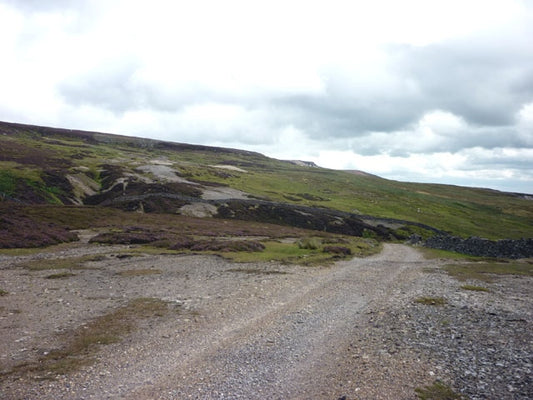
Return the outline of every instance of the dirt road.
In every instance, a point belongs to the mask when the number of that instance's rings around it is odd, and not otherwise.
[[[109,259],[93,263],[95,267],[105,264],[105,269],[85,270],[64,286],[49,291],[54,293],[50,300],[29,305],[13,304],[23,299],[15,293],[7,297],[12,303],[9,307],[22,311],[1,320],[3,330],[26,338],[18,342],[14,339],[9,348],[1,348],[10,355],[23,353],[29,359],[38,349],[54,344],[52,339],[39,343],[39,338],[52,337],[52,325],[76,326],[94,314],[103,313],[110,306],[128,298],[157,297],[175,303],[188,312],[144,322],[121,342],[104,346],[95,364],[54,380],[15,379],[5,378],[0,389],[5,398],[25,398],[26,399],[416,399],[414,389],[439,379],[450,382],[454,373],[431,358],[431,353],[409,344],[421,334],[411,332],[404,323],[416,297],[450,290],[451,280],[447,277],[427,273],[427,268],[438,266],[438,262],[424,260],[416,250],[402,245],[385,244],[383,252],[370,258],[355,259],[328,267],[308,268],[275,264],[231,264],[217,257],[188,256],[148,256],[131,260],[114,260],[111,268]],[[23,276],[14,264],[3,270],[5,280],[35,291],[36,298],[44,287],[34,287],[38,276]],[[37,326],[23,316],[31,307],[33,313],[56,316],[53,324]],[[117,271],[133,268],[157,268],[161,273],[127,278],[117,275]],[[68,304],[69,318],[57,314],[57,303],[54,299],[59,296],[63,305]],[[13,343],[23,343],[25,351],[13,348]],[[94,306],[88,312],[87,301]],[[28,290],[24,302],[28,302]]]

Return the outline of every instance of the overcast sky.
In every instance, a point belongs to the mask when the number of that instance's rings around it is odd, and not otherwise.
[[[254,150],[275,158],[311,160],[321,166],[338,169],[359,169],[391,179],[488,187],[502,190],[533,193],[533,1],[493,0],[252,1],[222,1],[0,0],[0,120],[60,127],[93,130],[167,140]]]

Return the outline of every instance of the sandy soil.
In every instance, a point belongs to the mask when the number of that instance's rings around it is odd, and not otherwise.
[[[446,295],[451,303],[463,304],[465,296],[458,290],[458,283],[443,274],[428,273],[428,268],[438,268],[442,261],[427,261],[414,249],[400,245],[386,244],[382,253],[365,259],[355,259],[327,267],[286,266],[274,263],[254,264],[231,264],[218,257],[147,255],[129,258],[117,258],[124,248],[77,244],[58,253],[44,253],[23,257],[0,256],[1,288],[9,293],[1,298],[0,341],[0,364],[3,372],[9,372],[15,365],[36,359],[45,352],[61,346],[60,335],[135,298],[154,297],[179,305],[182,312],[144,321],[119,343],[102,346],[94,363],[70,374],[44,380],[29,376],[4,375],[0,384],[1,398],[10,399],[340,399],[416,399],[414,389],[439,379],[454,385],[455,373],[430,351],[415,343],[421,333],[409,325],[422,310],[413,305],[413,300],[422,295]],[[93,269],[75,271],[76,276],[61,280],[44,279],[51,271],[30,272],[17,266],[30,259],[78,256],[102,252],[104,259],[86,264]],[[531,279],[520,286],[522,300],[498,294],[497,301],[521,315],[531,326]],[[158,269],[158,274],[134,276],[117,275],[120,271]],[[481,294],[468,294],[482,306],[493,303]],[[500,293],[504,293],[505,283],[500,283]]]

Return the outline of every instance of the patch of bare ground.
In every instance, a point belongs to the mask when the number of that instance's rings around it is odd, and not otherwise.
[[[2,399],[238,399],[417,399],[416,388],[443,387],[448,391],[474,399],[499,398],[527,399],[533,397],[531,380],[532,356],[532,320],[531,277],[503,276],[486,285],[490,292],[461,289],[465,282],[458,282],[441,269],[444,261],[424,259],[416,250],[400,245],[385,245],[382,253],[368,258],[340,262],[330,267],[305,267],[272,263],[232,264],[215,256],[147,255],[123,257],[126,246],[99,246],[82,243],[57,256],[78,258],[97,250],[101,256],[87,261],[71,276],[56,280],[44,279],[51,271],[23,268],[24,263],[54,256],[49,253],[1,257],[0,277],[5,295],[0,298],[0,355]],[[127,308],[128,327],[113,340],[91,345],[90,357],[71,371],[37,372],[23,365],[34,365],[51,352],[68,350],[70,331],[77,334],[119,314]],[[137,318],[130,305],[138,299],[153,299],[158,309],[144,308]],[[416,300],[422,298],[446,299],[440,306]],[[172,308],[180,312],[162,312],[159,303]]]

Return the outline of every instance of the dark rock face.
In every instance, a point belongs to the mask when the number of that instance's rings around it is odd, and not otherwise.
[[[533,238],[517,239],[504,239],[496,241],[492,241],[487,239],[476,237],[472,237],[465,239],[453,236],[442,236],[435,236],[426,240],[423,245],[430,248],[453,251],[474,256],[509,258],[516,259],[533,257]]]
[[[313,230],[344,234],[354,236],[360,236],[370,235],[377,238],[388,239],[394,237],[392,230],[380,225],[374,226],[367,224],[352,214],[342,212],[330,209],[326,209],[291,205],[282,203],[255,201],[231,200],[217,206],[218,210],[217,218],[236,219],[271,223],[275,224],[284,225]]]

